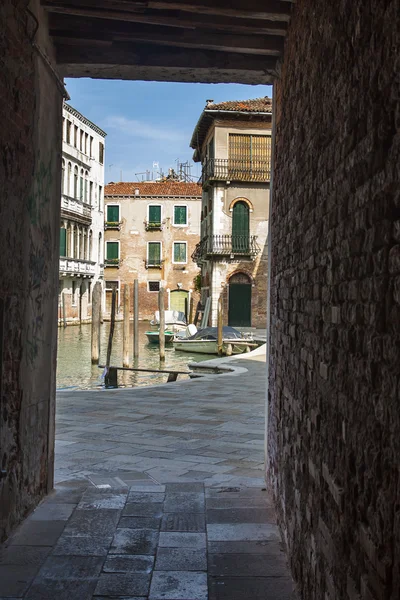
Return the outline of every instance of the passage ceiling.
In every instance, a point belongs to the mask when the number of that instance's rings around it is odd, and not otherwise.
[[[273,82],[277,63],[282,54],[285,35],[293,4],[293,0],[150,0],[146,1],[128,0],[42,0],[43,7],[48,11],[50,32],[56,46],[58,63],[62,74],[67,77],[86,77],[201,82],[231,82],[257,84]]]

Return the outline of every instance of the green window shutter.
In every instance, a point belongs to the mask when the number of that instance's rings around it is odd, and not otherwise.
[[[174,262],[177,263],[186,263],[186,245],[185,243],[175,242],[174,245]]]
[[[249,208],[245,202],[240,201],[235,204],[233,208],[232,231],[232,248],[234,252],[247,252],[249,247]]]
[[[187,207],[185,206],[175,206],[174,209],[174,224],[179,225],[185,225],[187,222]]]
[[[110,223],[118,223],[119,221],[119,206],[107,206],[107,222]]]
[[[107,259],[110,260],[114,260],[119,258],[119,251],[118,242],[107,242]]]
[[[60,231],[60,257],[65,257],[66,255],[66,230],[65,228],[61,228]]]
[[[148,260],[149,264],[158,264],[160,263],[161,255],[161,244],[158,242],[149,242],[148,247]]]
[[[161,224],[161,206],[149,206],[149,223],[152,224]]]

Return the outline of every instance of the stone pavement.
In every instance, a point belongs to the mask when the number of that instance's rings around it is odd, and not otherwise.
[[[265,376],[265,354],[258,351],[243,358],[224,359],[235,368],[235,373],[147,388],[94,392],[61,393],[58,398],[57,427],[56,489],[25,521],[0,551],[0,599],[53,600],[104,600],[114,598],[130,600],[291,600],[295,597],[272,506],[263,478],[263,460]]]

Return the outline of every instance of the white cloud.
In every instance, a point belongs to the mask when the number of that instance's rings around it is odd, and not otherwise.
[[[132,119],[128,119],[122,116],[111,116],[106,118],[103,124],[106,130],[109,129],[113,129],[125,134],[135,137],[157,141],[181,142],[188,140],[188,134],[178,130],[179,129],[171,129],[137,120]]]

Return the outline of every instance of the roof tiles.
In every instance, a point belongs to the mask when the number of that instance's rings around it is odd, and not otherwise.
[[[201,186],[196,183],[192,183],[172,181],[163,181],[161,182],[126,182],[110,183],[105,186],[105,196],[163,196],[192,197],[194,196],[201,197]],[[134,192],[139,189],[139,193]]]
[[[272,112],[272,99],[268,97],[261,97],[261,98],[239,101],[229,101],[217,103],[210,103],[210,102],[206,105],[205,110],[216,110],[248,112]]]

